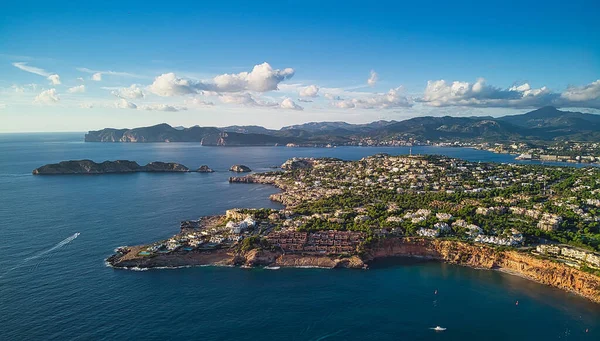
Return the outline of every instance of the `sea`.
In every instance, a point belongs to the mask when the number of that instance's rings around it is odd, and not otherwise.
[[[282,207],[267,198],[278,190],[263,184],[228,184],[228,168],[234,164],[245,164],[255,171],[266,171],[292,157],[332,157],[354,160],[377,153],[408,154],[408,147],[287,148],[283,147],[203,147],[196,143],[83,143],[83,133],[55,134],[0,134],[0,340],[360,340],[600,340],[600,306],[578,296],[497,271],[479,270],[436,262],[397,258],[377,262],[368,270],[334,269],[245,269],[230,267],[202,267],[138,271],[112,269],[104,261],[118,246],[146,243],[169,237],[179,231],[179,221],[222,213],[234,207]],[[217,171],[211,174],[135,174],[91,176],[33,176],[30,171],[42,165],[71,159],[90,159],[96,161],[127,159],[143,164],[153,161],[179,162],[191,168],[206,164]],[[515,162],[514,156],[461,148],[413,147],[412,154],[441,154],[473,161]],[[443,331],[432,330],[437,325],[447,329]]]

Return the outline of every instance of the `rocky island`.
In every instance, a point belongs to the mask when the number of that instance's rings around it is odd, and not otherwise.
[[[196,171],[200,173],[213,173],[214,171],[214,170],[210,168],[210,167],[206,165],[201,165]]]
[[[244,172],[251,172],[252,170],[248,167],[244,165],[241,165],[237,164],[230,167],[230,171],[235,172],[239,172],[237,173]]]
[[[189,172],[190,169],[178,163],[164,162],[153,162],[149,163],[144,166],[140,166],[137,162],[125,160],[105,161],[101,163],[97,163],[91,160],[73,160],[69,161],[64,161],[54,164],[49,164],[39,167],[31,172],[35,175],[61,175],[84,174],[108,174],[121,173],[152,172],[157,173],[172,172],[178,173],[185,172]]]
[[[259,183],[277,186],[282,191],[271,196],[272,200],[284,203],[286,209],[230,209],[225,214],[181,222],[180,233],[168,239],[147,245],[120,247],[106,262],[116,268],[149,268],[206,265],[226,265],[284,267],[365,268],[375,259],[400,256],[433,259],[471,267],[506,271],[547,285],[574,292],[600,304],[600,169],[483,163],[477,163],[440,156],[400,156],[376,155],[356,161],[306,158],[288,160],[279,171],[229,178],[231,183]]]

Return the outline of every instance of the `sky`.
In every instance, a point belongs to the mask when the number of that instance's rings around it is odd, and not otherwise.
[[[21,1],[2,1],[0,11],[0,132],[47,132],[96,130],[107,127],[128,128],[164,123],[174,126],[260,125],[271,128],[314,121],[341,121],[363,123],[379,120],[400,120],[418,116],[459,116],[516,114],[548,105],[584,112],[600,113],[600,1],[430,1],[422,2],[342,1],[184,1],[154,3],[147,1]]]

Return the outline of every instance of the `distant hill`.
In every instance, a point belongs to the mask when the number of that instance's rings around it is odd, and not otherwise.
[[[351,124],[344,122],[339,121],[337,122],[312,122],[296,125],[282,127],[281,130],[302,130],[310,132],[317,132],[328,131],[341,130],[357,132],[362,132],[374,130],[391,124],[396,123],[396,121],[386,121],[382,120],[364,124]]]
[[[366,124],[351,124],[343,122],[314,122],[284,127],[278,131],[258,126],[230,126],[221,128],[196,126],[188,128],[179,127],[175,128],[163,123],[155,126],[130,129],[117,129],[109,128],[88,132],[85,136],[85,142],[198,142],[204,145],[218,146],[283,145],[290,143],[303,145],[354,144],[365,139],[384,141],[392,139],[412,138],[423,141],[483,141],[490,142],[513,141],[558,141],[563,140],[600,142],[600,115],[562,111],[552,107],[545,107],[523,114],[498,117],[417,117],[401,121],[378,121]]]

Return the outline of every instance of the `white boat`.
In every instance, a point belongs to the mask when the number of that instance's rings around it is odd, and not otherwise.
[[[444,330],[448,329],[443,327],[437,326],[433,328],[429,328],[436,331],[446,331]]]

